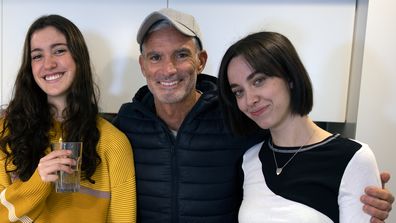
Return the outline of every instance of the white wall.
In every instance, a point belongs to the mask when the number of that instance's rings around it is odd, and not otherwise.
[[[396,1],[392,0],[378,0],[369,2],[365,43],[359,104],[356,135],[357,139],[362,141],[368,143],[375,153],[380,169],[390,171],[393,175],[388,186],[393,193],[396,193],[396,127],[396,55]],[[386,222],[396,222],[395,207],[390,217]]]
[[[67,0],[1,0],[2,6],[2,57],[1,74],[3,79],[0,94],[1,103],[7,103],[11,95],[11,91],[20,60],[24,36],[29,26],[34,19],[43,14],[58,13],[71,19],[82,31],[86,38],[98,78],[101,91],[101,102],[102,112],[117,112],[121,104],[130,100],[139,87],[145,83],[140,71],[137,61],[139,51],[135,38],[140,22],[152,11],[165,7],[168,1],[170,7],[191,13],[197,18],[204,35],[204,46],[209,54],[208,64],[204,72],[216,76],[221,57],[230,44],[248,33],[261,30],[278,31],[288,36],[295,45],[311,76],[314,87],[314,108],[310,116],[317,121],[344,122],[346,105],[355,9],[355,0],[205,0],[195,1],[173,0],[152,0],[148,1],[136,0]]]

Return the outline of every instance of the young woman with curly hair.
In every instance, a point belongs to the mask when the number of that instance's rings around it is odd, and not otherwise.
[[[15,83],[13,96],[0,121],[0,222],[71,222],[135,222],[136,197],[135,192],[135,179],[132,152],[128,138],[111,124],[99,116],[98,109],[97,89],[93,77],[88,50],[82,33],[70,20],[58,15],[41,16],[30,27],[25,38],[22,60]],[[57,180],[57,171],[70,171],[71,159],[67,158],[70,152],[66,150],[50,151],[50,144],[61,139],[65,141],[83,141],[81,188],[77,193],[56,193],[52,184]]]

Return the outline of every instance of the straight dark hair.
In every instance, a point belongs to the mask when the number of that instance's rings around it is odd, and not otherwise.
[[[218,80],[221,108],[224,110],[225,117],[234,132],[240,135],[246,135],[261,129],[258,125],[239,110],[235,97],[230,87],[228,76],[228,67],[231,60],[238,56],[242,56],[255,71],[270,76],[280,77],[288,83],[291,98],[290,102],[290,106],[292,114],[304,116],[308,114],[312,109],[313,105],[313,96],[312,85],[309,76],[294,47],[288,38],[276,32],[258,32],[249,35],[238,41],[229,47],[222,59],[219,71]]]

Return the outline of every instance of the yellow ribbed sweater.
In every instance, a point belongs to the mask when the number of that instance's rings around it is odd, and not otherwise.
[[[40,177],[37,169],[28,181],[24,182],[18,179],[13,179],[11,175],[6,173],[4,167],[5,163],[4,154],[0,151],[0,222],[47,223],[67,223],[71,222],[82,223],[99,223],[103,222],[122,223],[132,223],[136,222],[136,198],[135,175],[131,145],[125,135],[111,124],[102,118],[98,118],[98,126],[100,133],[100,138],[97,147],[98,153],[102,160],[101,164],[97,168],[92,178],[96,184],[92,184],[87,181],[81,181],[81,188],[80,192],[72,193],[56,193],[52,183],[43,182]],[[51,142],[57,141],[60,136],[60,126],[59,122],[51,132]],[[0,127],[2,127],[3,120],[0,120]]]

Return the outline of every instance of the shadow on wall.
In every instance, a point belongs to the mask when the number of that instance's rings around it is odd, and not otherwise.
[[[140,66],[138,62],[139,52],[138,46],[133,39],[129,40],[123,45],[123,49],[118,51],[112,48],[117,48],[117,45],[113,45],[110,41],[97,32],[91,31],[86,31],[84,33],[89,49],[92,60],[92,66],[96,75],[95,79],[100,91],[99,104],[101,112],[105,113],[117,112],[121,105],[126,102],[129,102],[140,87],[146,85],[145,77],[140,72]]]

